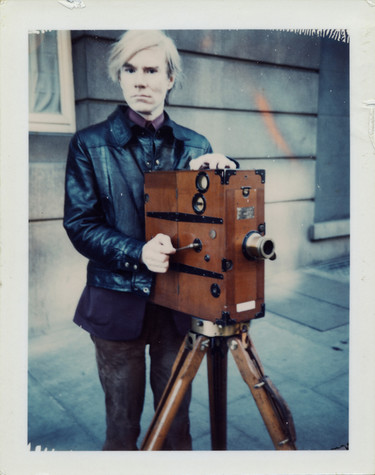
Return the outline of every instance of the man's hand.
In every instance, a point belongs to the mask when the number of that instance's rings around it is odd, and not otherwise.
[[[209,154],[206,154],[199,157],[190,161],[190,170],[198,170],[203,168],[216,169],[220,169],[229,168],[236,169],[236,163],[225,156],[225,155],[217,153],[213,153]]]
[[[175,253],[176,251],[172,245],[170,237],[167,235],[159,233],[153,238],[145,244],[142,250],[141,260],[147,267],[150,271],[159,273],[163,273],[167,272],[169,265],[169,256]]]

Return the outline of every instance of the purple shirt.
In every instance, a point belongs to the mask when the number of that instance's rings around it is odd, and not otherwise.
[[[128,111],[128,118],[136,124],[143,128],[150,128],[150,125],[152,125],[156,132],[163,124],[164,122],[164,112],[152,121],[148,121],[133,110],[129,108]]]

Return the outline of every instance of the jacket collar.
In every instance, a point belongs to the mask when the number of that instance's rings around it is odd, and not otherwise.
[[[120,146],[125,146],[132,136],[132,128],[133,122],[129,120],[126,113],[127,107],[119,105],[116,109],[108,118],[110,125],[110,129],[115,140]],[[164,110],[165,120],[161,128],[168,127],[172,132],[176,139],[184,141],[189,141],[191,137],[187,130],[179,125],[177,123],[170,119],[169,115]]]

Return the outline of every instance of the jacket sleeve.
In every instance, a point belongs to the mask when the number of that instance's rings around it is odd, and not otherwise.
[[[77,133],[73,138],[70,144],[66,168],[64,214],[64,227],[72,243],[78,252],[90,260],[113,271],[137,270],[140,264],[140,259],[144,242],[125,235],[109,225],[102,207],[100,194],[91,158],[84,144]]]

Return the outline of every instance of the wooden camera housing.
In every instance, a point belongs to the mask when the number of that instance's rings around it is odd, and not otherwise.
[[[154,303],[222,325],[248,321],[264,315],[264,258],[275,259],[274,242],[265,237],[264,203],[265,170],[226,170],[191,170],[150,172],[145,174],[145,212],[147,241],[159,233],[170,235],[174,248],[183,248],[171,256],[169,271],[164,274],[157,274],[151,299]]]

